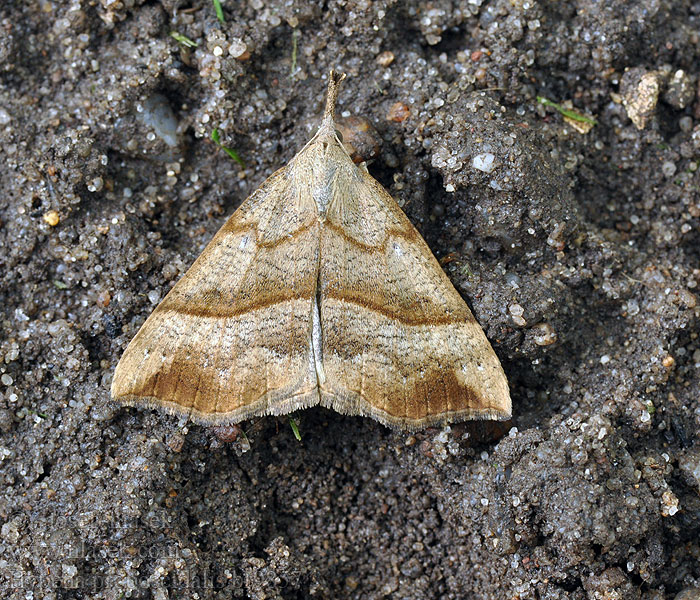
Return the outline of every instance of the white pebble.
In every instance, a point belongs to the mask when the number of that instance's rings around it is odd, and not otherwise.
[[[490,173],[493,170],[495,161],[495,156],[491,153],[483,153],[473,157],[472,162],[473,167],[476,169],[486,173]]]
[[[247,50],[247,46],[243,41],[238,38],[234,38],[231,42],[229,49],[229,53],[232,57],[237,58],[243,55]]]
[[[661,167],[662,173],[667,177],[672,177],[676,173],[677,167],[673,162],[669,161],[665,161]]]
[[[548,323],[540,323],[532,328],[534,334],[533,339],[534,343],[540,346],[545,346],[550,345],[556,342],[558,338],[557,334],[553,327]]]
[[[517,304],[512,304],[509,306],[509,310],[512,319],[515,324],[519,326],[523,327],[527,325],[527,321],[523,318],[524,309],[521,305]]]
[[[509,307],[509,311],[512,315],[516,316],[514,315],[522,316],[524,313],[524,309],[521,305],[517,304],[511,304]]]

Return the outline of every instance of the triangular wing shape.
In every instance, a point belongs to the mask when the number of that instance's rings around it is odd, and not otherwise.
[[[112,397],[128,404],[145,404],[188,415],[201,422],[237,422],[254,415],[281,414],[318,403],[317,377],[311,350],[311,317],[315,299],[318,268],[319,227],[317,208],[311,197],[297,192],[291,180],[288,166],[274,174],[230,217],[192,266],[145,322],[124,353],[115,372],[112,385]]]
[[[231,217],[193,265],[150,316],[124,352],[113,377],[112,397],[128,404],[141,403],[188,415],[201,422],[233,423],[254,415],[283,414],[320,403],[342,413],[370,416],[387,425],[411,430],[454,420],[510,417],[511,407],[507,381],[498,360],[482,330],[414,227],[387,193],[364,169],[355,166],[335,134],[334,108],[342,75],[331,71],[325,114],[319,131],[290,164],[273,175]]]
[[[322,356],[324,380],[320,378],[321,404],[342,413],[368,415],[387,425],[408,429],[419,429],[429,425],[467,419],[505,419],[511,416],[511,404],[507,381],[499,361],[480,327],[417,231],[386,191],[364,169],[356,167],[338,143],[335,151],[334,194],[328,204],[320,235],[320,318],[323,335]]]

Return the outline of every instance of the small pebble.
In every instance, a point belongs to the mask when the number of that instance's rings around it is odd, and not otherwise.
[[[229,51],[230,56],[239,60],[246,60],[250,55],[248,51],[247,46],[242,40],[238,38],[234,38],[230,43],[228,53]]]
[[[12,344],[12,346],[5,356],[5,362],[8,363],[17,360],[19,356],[19,346],[15,344]]]
[[[176,147],[179,143],[177,131],[178,121],[171,107],[167,98],[161,94],[156,93],[152,95],[144,101],[142,108],[142,112],[138,113],[139,118],[146,126],[150,127],[157,136],[170,147]],[[98,190],[96,185],[96,192],[102,187],[101,183]]]
[[[102,177],[95,177],[88,182],[86,186],[89,192],[99,192],[103,189],[104,181]]]
[[[687,290],[683,289],[678,292],[678,299],[681,305],[686,308],[693,309],[697,306],[697,297],[691,292]]]
[[[54,227],[58,225],[60,221],[59,213],[55,210],[50,210],[43,215],[43,220],[52,227]]]
[[[553,327],[548,323],[542,323],[535,325],[532,329],[534,335],[533,339],[534,343],[540,346],[547,346],[555,343],[558,338],[557,334]]]
[[[621,87],[623,104],[631,121],[640,130],[645,128],[650,118],[654,115],[658,101],[661,84],[661,78],[659,73],[655,71],[640,73],[641,69],[635,68],[628,71],[622,76]]]
[[[0,377],[0,380],[4,386],[9,386],[13,384],[13,378],[8,374],[4,374]]]
[[[476,169],[486,173],[489,173],[493,171],[495,163],[495,156],[491,153],[483,153],[473,157],[472,162],[472,166]]]
[[[168,438],[166,442],[168,446],[173,452],[178,453],[183,449],[185,442],[185,436],[180,433],[176,433]]]
[[[235,441],[240,435],[242,430],[237,424],[233,424],[231,425],[226,425],[216,426],[212,427],[212,431],[217,438],[221,441],[227,443],[231,443]]]
[[[398,122],[402,122],[409,116],[410,112],[409,107],[405,104],[401,102],[395,102],[390,108],[387,114],[386,119],[389,121]]]
[[[518,326],[523,327],[527,325],[527,321],[523,317],[524,309],[521,305],[517,304],[511,304],[509,307],[509,313],[510,311],[512,321]]]
[[[662,504],[661,513],[663,517],[669,516],[673,516],[678,512],[679,508],[679,500],[672,491],[668,490],[662,493]]]
[[[96,301],[98,305],[106,308],[109,304],[111,300],[111,296],[108,290],[102,290],[98,295]]]
[[[664,176],[668,178],[672,177],[676,173],[677,167],[673,162],[669,161],[665,161],[662,165],[661,169]]]
[[[381,144],[381,138],[367,118],[356,116],[352,116],[345,118],[337,118],[336,125],[342,136],[342,143],[348,153],[356,164],[368,161],[374,158],[378,155]]]
[[[682,110],[692,102],[695,92],[695,87],[691,78],[683,69],[678,69],[671,77],[668,83],[667,88],[663,96],[665,101],[674,108],[678,110]]]
[[[639,305],[636,300],[632,299],[627,302],[626,307],[626,312],[628,316],[634,316],[640,313],[640,309]]]
[[[390,51],[384,51],[377,56],[376,61],[380,66],[387,67],[393,63],[395,58],[394,54]]]

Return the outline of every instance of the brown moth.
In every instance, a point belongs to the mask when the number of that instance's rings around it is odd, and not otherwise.
[[[319,131],[289,163],[271,176],[231,216],[188,271],[144,323],[123,354],[114,374],[111,397],[127,404],[162,408],[204,424],[231,424],[258,415],[279,415],[318,405],[346,414],[369,416],[390,427],[409,430],[466,419],[509,419],[512,404],[505,374],[483,331],[413,225],[383,187],[363,168],[354,164],[337,136],[334,112],[340,84],[346,75],[330,71],[326,109]]]

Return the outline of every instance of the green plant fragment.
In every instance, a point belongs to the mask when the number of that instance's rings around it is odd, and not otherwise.
[[[188,48],[193,48],[198,46],[198,43],[183,35],[175,31],[171,31],[170,36],[174,38],[177,42]]]
[[[236,162],[243,168],[245,168],[245,163],[240,156],[236,151],[222,144],[220,140],[220,135],[217,127],[212,130],[211,139],[231,158]]]
[[[598,124],[596,120],[581,114],[575,111],[567,109],[556,103],[542,96],[537,96],[537,101],[545,106],[551,107],[558,111],[560,114],[573,120],[594,125]]]
[[[289,417],[289,422],[295,437],[297,441],[301,441],[302,439],[296,421],[291,417]]]
[[[223,13],[223,9],[220,0],[213,0],[213,2],[217,18],[221,23],[225,23],[224,15]]]

